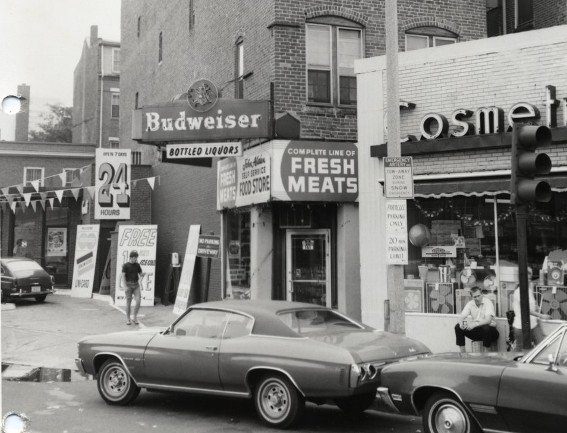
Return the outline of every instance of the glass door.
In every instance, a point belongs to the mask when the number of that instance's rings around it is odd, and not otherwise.
[[[288,230],[286,240],[287,258],[286,262],[287,288],[287,300],[292,301],[311,303],[331,307],[331,280],[330,257],[330,229],[318,229],[316,230]]]

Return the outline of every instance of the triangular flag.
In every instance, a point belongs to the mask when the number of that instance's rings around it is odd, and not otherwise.
[[[155,177],[149,177],[151,178],[147,178],[148,183],[153,191],[154,188],[155,182]]]
[[[90,197],[90,193],[87,187],[86,187],[84,188],[83,189],[83,201],[88,200]]]
[[[6,198],[10,206],[11,206],[14,199],[12,196],[13,195],[7,195]]]
[[[31,202],[32,207],[34,211],[35,212],[36,212],[37,200],[36,202],[35,200]]]
[[[58,200],[60,204],[62,203],[63,193],[64,195],[64,190],[58,190],[54,191]]]
[[[15,214],[16,210],[17,202],[12,202],[10,206],[13,213]]]
[[[39,192],[40,180],[33,180],[35,181],[31,181],[32,187],[36,190],[34,191]]]
[[[46,210],[46,205],[45,200],[41,200],[39,201],[44,211]]]
[[[19,184],[21,185],[17,185],[16,188],[20,194],[20,195],[24,193],[23,192],[24,189],[23,185]]]
[[[96,191],[96,186],[90,186],[86,188],[88,191],[90,196],[94,201],[95,197]]]
[[[42,200],[45,201],[47,198],[47,193],[45,192],[40,192],[39,194]]]
[[[4,195],[8,195],[10,187],[3,187],[5,188],[1,188],[1,190]]]
[[[52,209],[54,208],[54,198],[49,198],[48,200]]]
[[[24,199],[27,207],[28,206],[29,206],[31,198],[32,193],[27,193],[23,194]]]
[[[66,184],[66,180],[67,176],[66,172],[63,172],[59,174],[59,176],[61,180],[62,186],[65,186]]]
[[[132,188],[136,188],[137,180],[133,180],[132,183]]]
[[[77,200],[78,200],[79,195],[81,188],[73,188],[75,189],[71,189],[71,193],[72,193],[76,201]]]

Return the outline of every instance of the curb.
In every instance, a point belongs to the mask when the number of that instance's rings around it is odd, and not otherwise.
[[[13,303],[2,303],[1,306],[1,311],[15,310],[16,309],[16,305]]]

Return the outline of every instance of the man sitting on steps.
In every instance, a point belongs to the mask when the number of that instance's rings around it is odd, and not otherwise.
[[[473,341],[482,341],[485,348],[490,348],[491,344],[497,340],[499,336],[494,319],[495,315],[495,311],[494,306],[490,300],[484,297],[479,287],[474,285],[470,290],[473,299],[466,304],[461,313],[459,322],[455,327],[456,343],[459,347],[461,352],[466,352],[465,347],[465,337],[469,338]]]

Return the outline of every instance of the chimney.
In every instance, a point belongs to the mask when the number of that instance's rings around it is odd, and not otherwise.
[[[91,25],[90,30],[90,46],[92,46],[97,42],[98,38],[98,26],[96,25]]]
[[[21,107],[20,112],[16,114],[15,137],[15,141],[28,141],[29,125],[29,114],[30,92],[30,85],[22,84],[18,85],[17,92],[18,96],[22,96],[21,103]]]

